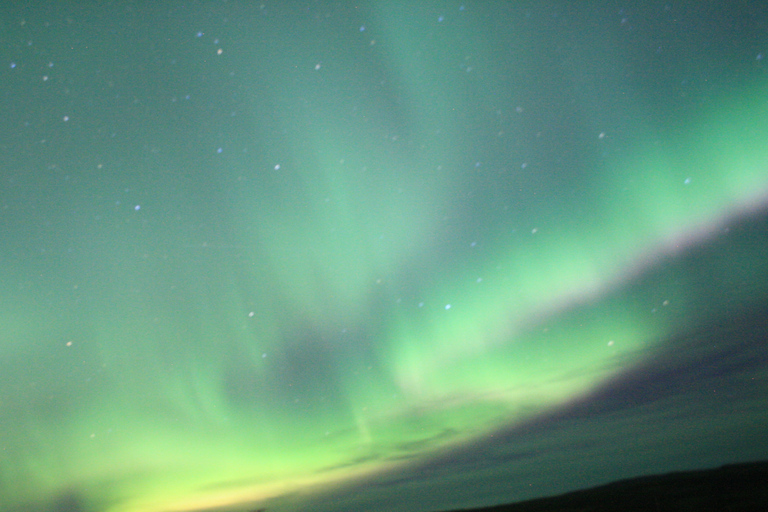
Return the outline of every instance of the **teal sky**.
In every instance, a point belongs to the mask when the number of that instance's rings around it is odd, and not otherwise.
[[[0,511],[95,512],[246,511],[442,510],[514,501],[649,473],[698,468],[768,457],[765,397],[768,390],[764,316],[768,285],[768,67],[768,11],[728,2],[532,2],[232,2],[34,3],[0,12],[2,121],[0,137]]]

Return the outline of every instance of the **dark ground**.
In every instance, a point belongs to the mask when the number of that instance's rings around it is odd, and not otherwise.
[[[718,469],[650,476],[617,482],[586,490],[573,492],[554,497],[531,500],[515,504],[497,506],[472,510],[472,512],[602,512],[617,511],[630,512],[634,511],[653,512],[768,512],[768,461],[751,463],[724,466]]]

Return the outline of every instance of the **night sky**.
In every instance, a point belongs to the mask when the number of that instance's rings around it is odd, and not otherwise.
[[[172,512],[203,511],[425,512],[520,501],[636,476],[768,458],[768,7],[759,2],[553,1],[240,1],[20,2],[0,10],[0,512]]]

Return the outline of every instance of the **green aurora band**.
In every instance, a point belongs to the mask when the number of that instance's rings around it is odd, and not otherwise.
[[[572,93],[554,93],[555,109],[575,96],[583,109],[570,130],[531,119],[551,90],[535,96],[500,70],[518,65],[531,68],[530,33],[481,38],[479,21],[421,30],[422,16],[434,17],[428,3],[422,8],[372,8],[365,41],[375,37],[375,44],[330,46],[320,51],[272,56],[257,72],[260,48],[254,41],[225,45],[240,82],[262,84],[238,93],[252,107],[229,146],[267,137],[263,119],[272,118],[267,149],[225,152],[198,164],[206,178],[185,175],[182,157],[160,153],[153,162],[131,159],[120,173],[105,159],[103,172],[83,171],[77,184],[36,202],[39,216],[57,220],[42,232],[46,251],[29,253],[35,242],[13,242],[3,259],[0,433],[0,492],[12,507],[44,510],[67,491],[78,494],[86,511],[141,512],[200,509],[305,492],[409,464],[576,399],[652,352],[656,341],[695,321],[696,290],[668,283],[639,297],[621,291],[660,260],[716,235],[724,223],[765,204],[768,193],[768,93],[749,82],[699,107],[680,125],[651,126],[640,93],[626,101],[618,74],[606,74]],[[51,193],[43,178],[22,178],[0,197],[8,215],[19,216],[38,186]],[[583,83],[591,63],[585,50],[562,69],[562,83]],[[553,145],[564,145],[572,158],[573,174],[551,175]],[[125,173],[138,169],[129,186],[142,194],[117,206],[108,191],[124,189]],[[492,57],[500,41],[521,51],[505,58]],[[347,28],[307,29],[307,39]],[[268,41],[279,29],[264,28]]]

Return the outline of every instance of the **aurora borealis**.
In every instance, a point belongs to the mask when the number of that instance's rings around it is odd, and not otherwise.
[[[200,510],[431,511],[516,501],[637,475],[768,458],[768,359],[763,338],[746,328],[768,298],[768,9],[732,2],[416,2],[181,2],[43,3],[2,9],[0,235],[0,511],[161,512]]]

